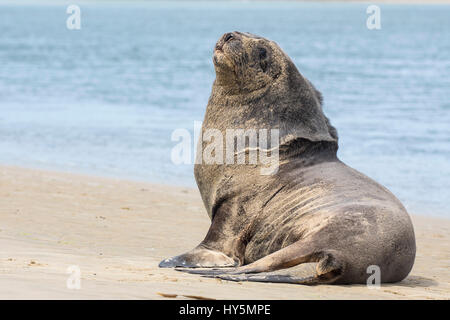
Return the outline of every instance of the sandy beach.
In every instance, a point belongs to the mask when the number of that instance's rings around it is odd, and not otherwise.
[[[197,189],[175,187],[73,174],[0,166],[0,299],[250,299],[450,299],[450,220],[412,215],[416,233],[418,250],[415,265],[408,278],[398,284],[386,284],[377,289],[369,289],[363,285],[341,286],[320,286],[312,287],[286,284],[238,283],[200,277],[167,269],[160,269],[156,266],[160,260],[189,250],[201,241],[210,225]],[[81,272],[81,289],[67,289],[68,270],[69,266],[78,266]]]

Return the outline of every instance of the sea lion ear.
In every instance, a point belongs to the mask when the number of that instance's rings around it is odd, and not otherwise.
[[[263,72],[266,72],[268,63],[266,62],[268,61],[261,61],[260,64],[261,68]]]

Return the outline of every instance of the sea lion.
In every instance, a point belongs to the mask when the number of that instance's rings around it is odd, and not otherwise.
[[[404,279],[412,268],[415,257],[415,235],[409,215],[399,200],[383,186],[340,161],[337,156],[338,140],[337,132],[322,111],[322,95],[298,70],[290,59],[275,42],[249,33],[231,32],[223,35],[216,44],[213,59],[216,73],[201,132],[214,128],[225,134],[226,129],[275,128],[279,130],[279,166],[271,175],[260,174],[261,164],[195,164],[194,173],[205,207],[212,222],[205,239],[193,250],[161,262],[159,267],[175,267],[179,270],[228,280],[294,283],[299,284],[347,284],[366,283],[369,276],[368,266],[379,266],[381,282],[395,282]],[[199,141],[198,152],[203,152],[208,143]]]

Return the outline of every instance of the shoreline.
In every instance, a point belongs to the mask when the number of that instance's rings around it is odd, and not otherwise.
[[[122,181],[142,184],[146,184],[154,186],[162,186],[168,188],[180,188],[191,189],[196,193],[198,189],[194,177],[192,177],[193,183],[180,183],[176,184],[164,181],[144,179],[145,178],[140,179],[136,176],[124,174],[116,174],[105,172],[97,172],[87,169],[75,169],[71,170],[60,167],[51,169],[47,166],[31,165],[24,164],[16,165],[5,163],[0,161],[0,169],[5,168],[21,170],[21,169],[41,172],[50,174],[55,173],[73,175],[86,178],[102,179],[113,180],[118,182]],[[421,217],[441,219],[450,221],[450,213],[447,214],[447,210],[442,208],[438,209],[438,213],[434,213],[432,209],[426,212],[418,210],[406,208],[408,213]]]
[[[424,216],[412,214],[417,243],[417,253],[415,265],[409,276],[400,283],[382,285],[380,289],[368,289],[365,285],[308,287],[286,284],[238,283],[204,278],[167,269],[158,269],[159,260],[190,250],[201,241],[210,225],[197,189],[190,187],[181,187],[111,178],[0,165],[0,211],[2,218],[0,229],[0,240],[2,247],[0,254],[0,299],[170,299],[175,296],[179,299],[199,298],[224,299],[246,299],[250,296],[254,299],[450,299],[450,219]],[[81,289],[68,289],[66,284],[69,276],[67,272],[69,266],[79,266],[81,273]]]

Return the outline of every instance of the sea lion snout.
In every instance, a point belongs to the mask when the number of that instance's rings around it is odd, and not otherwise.
[[[223,34],[217,42],[214,48],[213,61],[216,68],[216,73],[219,69],[219,72],[228,77],[232,76],[235,64],[233,56],[233,51],[240,51],[235,49],[239,46],[241,36],[236,32],[230,32]]]
[[[229,42],[229,41],[238,39],[238,35],[237,32],[227,32],[229,33],[225,33],[218,41],[215,46],[215,50],[222,51],[223,51],[223,47],[225,43]]]

